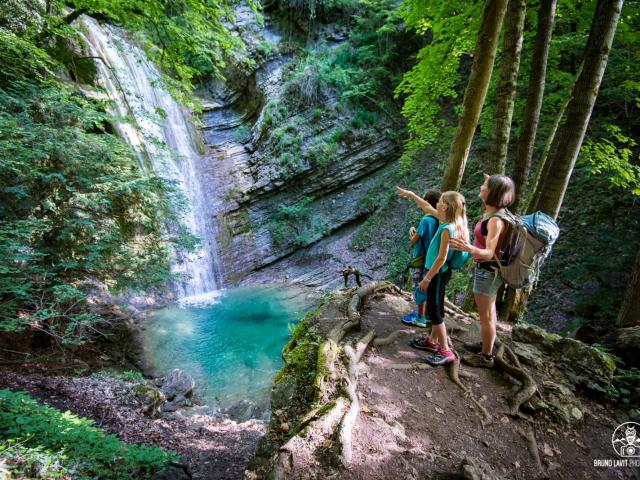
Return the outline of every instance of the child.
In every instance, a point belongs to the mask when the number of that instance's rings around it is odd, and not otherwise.
[[[439,223],[437,218],[430,214],[425,214],[420,221],[417,229],[413,227],[409,230],[409,240],[413,246],[412,253],[413,261],[423,259],[419,267],[413,269],[413,290],[416,290],[425,273],[424,266],[424,259],[429,245],[438,228]],[[429,321],[426,311],[426,301],[422,298],[416,298],[417,310],[402,318],[402,322],[406,324],[426,328]],[[435,209],[438,201],[441,195],[439,191],[431,189],[426,191],[422,198],[427,202]],[[420,303],[417,300],[422,300]]]
[[[433,354],[425,359],[430,365],[447,365],[455,360],[455,354],[449,345],[444,320],[444,302],[446,286],[451,277],[451,271],[446,262],[454,255],[454,250],[449,248],[449,241],[453,238],[460,238],[468,242],[469,235],[467,222],[465,200],[463,196],[457,192],[451,191],[443,193],[435,209],[414,193],[397,187],[400,196],[413,199],[425,212],[433,214],[439,219],[440,225],[428,248],[425,263],[426,273],[418,288],[427,294],[427,312],[433,326],[431,336],[427,335],[412,342],[412,346],[433,352]]]

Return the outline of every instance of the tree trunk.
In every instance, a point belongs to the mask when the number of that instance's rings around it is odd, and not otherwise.
[[[564,116],[567,106],[572,98],[576,82],[574,80],[560,109],[557,115],[548,138],[546,142],[535,172],[533,176],[533,180],[530,184],[528,189],[526,203],[520,203],[520,212],[531,212],[532,203],[534,198],[538,198],[539,194],[537,190],[543,179],[548,174],[549,166],[549,160],[551,148],[555,140],[558,128]],[[582,65],[581,63],[577,76],[579,76],[582,70]]]
[[[551,153],[549,173],[539,186],[540,195],[537,199],[536,210],[541,210],[553,217],[557,218],[590,118],[604,73],[622,7],[623,0],[598,0],[585,51],[583,69],[576,81],[573,95],[567,107],[566,119],[558,131]]]
[[[636,257],[634,268],[624,296],[618,318],[618,326],[622,328],[626,327],[639,326],[640,324],[640,250]]]
[[[498,173],[504,173],[507,159],[511,126],[514,107],[522,47],[526,5],[524,0],[509,0],[508,6],[504,20],[506,27],[503,43],[503,51],[494,116],[491,134],[491,141],[489,153],[488,170],[491,174]]]
[[[470,76],[464,96],[462,113],[458,125],[455,137],[449,154],[448,163],[442,182],[442,190],[457,190],[460,186],[471,144],[488,88],[495,59],[499,36],[507,5],[507,0],[487,0],[482,16],[478,37],[474,53],[474,60]]]
[[[566,118],[559,129],[552,144],[546,167],[536,192],[531,210],[541,210],[554,218],[557,218],[589,121],[605,69],[622,7],[623,0],[598,0],[584,54],[583,66],[574,85],[567,107]],[[525,310],[530,291],[528,289],[507,295],[509,318],[517,317]]]
[[[533,55],[529,85],[527,95],[527,101],[524,112],[522,132],[519,139],[516,160],[513,175],[517,195],[511,209],[515,212],[519,212],[525,203],[525,199],[535,140],[543,98],[549,48],[552,35],[556,6],[556,0],[541,0]]]

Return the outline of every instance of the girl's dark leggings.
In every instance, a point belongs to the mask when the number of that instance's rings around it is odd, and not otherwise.
[[[443,324],[445,311],[444,307],[445,299],[445,292],[446,286],[450,280],[452,275],[451,269],[448,269],[446,272],[437,274],[430,282],[427,289],[427,313],[432,324],[433,325]]]

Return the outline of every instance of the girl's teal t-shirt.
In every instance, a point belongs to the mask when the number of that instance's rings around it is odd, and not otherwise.
[[[442,233],[446,228],[449,233],[449,238],[454,238],[455,234],[455,224],[441,223],[430,243],[428,248],[425,260],[425,267],[427,270],[431,268],[435,262],[439,252]],[[447,262],[452,258],[454,251],[453,249],[449,248],[447,254],[446,260],[438,273],[443,273],[449,269]]]

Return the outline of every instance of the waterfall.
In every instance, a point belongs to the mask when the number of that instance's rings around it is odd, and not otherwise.
[[[215,205],[207,205],[200,182],[203,177],[201,166],[202,158],[194,144],[187,112],[161,87],[160,74],[141,49],[130,42],[113,27],[101,24],[84,15],[81,19],[84,39],[91,56],[95,57],[99,81],[113,101],[113,114],[128,121],[118,122],[115,126],[118,132],[132,147],[138,156],[143,170],[149,162],[156,174],[177,183],[192,207],[183,216],[183,221],[193,235],[200,239],[201,247],[199,254],[184,256],[172,255],[172,272],[186,274],[190,277],[174,286],[179,299],[204,300],[222,286],[222,274],[216,245],[217,227],[215,220]]]

